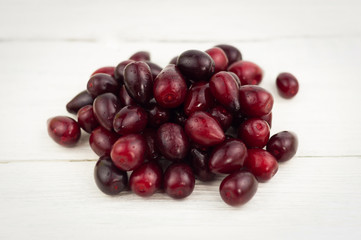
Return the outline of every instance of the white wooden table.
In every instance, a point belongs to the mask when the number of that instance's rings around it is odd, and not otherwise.
[[[284,0],[228,1],[213,2],[209,1],[90,1],[0,0],[0,7],[0,188],[0,239],[150,239],[304,239],[361,239],[361,14],[361,2],[348,0],[288,1]],[[296,157],[280,167],[279,172],[269,183],[261,184],[253,200],[241,208],[232,208],[223,203],[218,192],[219,181],[209,184],[197,183],[194,193],[185,200],[175,201],[160,193],[146,200],[126,192],[118,197],[108,197],[98,190],[93,179],[93,169],[97,156],[90,150],[86,133],[76,148],[64,148],[54,143],[47,135],[46,120],[55,115],[68,115],[64,105],[76,94],[85,88],[90,73],[98,67],[117,64],[139,50],[151,51],[153,61],[164,67],[172,57],[188,49],[207,49],[218,43],[232,44],[240,48],[245,59],[258,63],[266,71],[262,85],[273,93],[275,100],[272,134],[284,130],[293,130],[299,136],[299,149]],[[274,78],[282,71],[292,72],[300,80],[300,91],[296,98],[286,101],[277,95]]]

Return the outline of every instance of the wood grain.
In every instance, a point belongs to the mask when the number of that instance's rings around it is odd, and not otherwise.
[[[360,95],[361,83],[361,2],[357,0],[253,1],[228,0],[217,2],[184,0],[180,1],[89,1],[1,0],[0,5],[0,105],[1,113],[0,140],[0,239],[98,239],[102,238],[219,239],[227,238],[258,239],[361,239],[361,226],[361,128]],[[147,200],[128,192],[116,197],[105,196],[96,188],[93,178],[93,168],[97,157],[88,146],[88,136],[84,133],[77,148],[64,148],[54,143],[48,136],[46,130],[46,119],[56,115],[69,115],[64,106],[73,96],[84,89],[90,74],[98,67],[117,64],[139,50],[150,50],[153,61],[164,67],[175,56],[188,49],[205,50],[219,43],[233,44],[241,50],[245,60],[255,61],[264,71],[262,86],[271,91],[275,98],[272,134],[284,130],[296,131],[300,142],[297,156],[286,164],[282,164],[276,176],[269,183],[261,184],[255,198],[242,208],[232,208],[224,204],[219,197],[218,188],[221,177],[211,184],[197,183],[194,194],[182,201],[174,201],[160,192]],[[279,98],[274,84],[277,74],[283,71],[292,72],[300,80],[300,92],[293,100]]]

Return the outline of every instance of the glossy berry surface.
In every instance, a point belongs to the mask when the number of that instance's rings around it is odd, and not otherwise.
[[[267,144],[270,134],[270,130],[269,126],[267,122],[261,119],[257,118],[252,118],[245,121],[240,125],[239,130],[239,137],[245,144],[248,148],[263,148]]]
[[[147,125],[148,117],[146,111],[142,108],[138,106],[124,106],[115,116],[113,122],[113,128],[115,132],[121,135],[124,135],[132,133],[139,133],[143,131]]]
[[[135,169],[141,165],[144,161],[146,156],[147,150],[147,145],[145,140],[143,136],[138,134],[130,134],[121,137],[115,142],[112,148],[111,153],[111,158],[116,166],[120,169],[126,171],[130,171]]]
[[[209,160],[209,168],[212,172],[216,173],[227,174],[240,170],[244,163],[245,159],[247,155],[247,149],[245,145],[241,140],[235,139],[230,139],[215,148],[212,153]]]
[[[94,171],[94,177],[96,184],[101,191],[106,194],[111,195],[116,195],[123,191],[127,187],[128,181],[127,173],[119,169],[114,165],[109,156],[100,157],[95,166]]]
[[[124,84],[126,88],[129,95],[137,102],[141,104],[146,104],[150,101],[153,96],[153,80],[151,71],[149,66],[144,62],[132,62],[127,65],[124,70]]]
[[[107,67],[102,67],[93,72],[91,75],[92,76],[99,73],[102,73],[110,75],[114,78],[114,75],[115,67],[111,66],[105,66]]]
[[[151,103],[147,109],[148,115],[148,125],[150,125],[152,127],[158,127],[162,124],[167,122],[170,120],[171,114],[169,110],[162,107],[155,103]]]
[[[150,59],[150,53],[146,51],[139,51],[135,53],[128,59],[135,61],[149,61]]]
[[[96,128],[100,125],[99,124],[96,119],[93,110],[93,106],[91,105],[87,105],[79,109],[79,110],[77,114],[78,122],[79,126],[85,131],[89,133],[90,133]]]
[[[124,68],[130,63],[135,61],[131,60],[126,60],[121,62],[116,66],[116,67],[114,71],[114,78],[117,80],[119,84],[123,84],[124,82]]]
[[[231,125],[233,120],[233,118],[232,114],[228,111],[223,106],[219,105],[214,107],[208,112],[219,122],[219,123],[224,131],[228,129]]]
[[[88,91],[94,98],[104,93],[110,92],[116,95],[119,91],[119,84],[111,75],[102,73],[98,73],[98,74],[93,75],[89,80],[87,84],[87,89]]]
[[[94,100],[92,96],[91,96],[86,89],[78,94],[72,99],[67,103],[66,108],[69,113],[77,114],[78,110],[82,107],[88,105],[92,105]]]
[[[67,147],[71,147],[75,145],[79,140],[81,135],[81,131],[79,126],[77,122],[73,119],[69,117],[63,116],[57,116],[48,120],[48,128],[47,128],[49,136],[57,143],[63,146]]]
[[[237,112],[240,108],[239,95],[239,89],[238,85],[234,79],[228,72],[223,71],[213,75],[211,79],[209,84],[212,95],[216,98],[218,102],[222,104],[224,107],[233,112]]]
[[[261,68],[259,66],[252,62],[246,61],[238,61],[229,66],[228,71],[233,72],[237,75],[241,82],[241,85],[258,85],[262,80],[263,76],[263,72]]]
[[[227,70],[228,64],[228,60],[227,56],[223,50],[221,48],[217,47],[213,47],[213,48],[206,50],[206,54],[207,52],[211,57],[213,60],[215,64],[215,70],[214,72],[216,73],[220,71],[224,71]]]
[[[161,188],[162,181],[162,177],[163,173],[161,167],[154,161],[150,162],[145,163],[133,171],[129,179],[129,185],[132,191],[139,196],[146,197],[148,197],[152,195]]]
[[[158,65],[152,62],[148,61],[146,61],[147,64],[150,68],[153,80],[157,77],[157,76],[162,70],[162,68]]]
[[[298,81],[295,76],[289,73],[284,72],[279,74],[276,80],[277,89],[279,94],[283,97],[288,99],[293,97],[297,94],[299,89],[299,85]]]
[[[248,152],[247,157],[245,163],[245,167],[256,177],[259,182],[265,182],[269,180],[277,173],[278,169],[278,164],[276,160],[270,153],[265,150],[261,149],[248,149]]]
[[[160,74],[157,77],[154,82],[153,93],[156,100],[159,105],[165,108],[175,108],[181,105],[184,101],[186,96],[187,90],[187,86],[184,78],[181,74],[178,69],[175,65],[170,64],[162,70]]]
[[[202,146],[209,147],[214,146],[221,143],[225,140],[225,135],[220,125],[217,120],[212,117],[209,113],[199,111],[194,113],[186,120],[185,127],[185,131],[190,139],[194,142]]]
[[[240,51],[235,47],[231,45],[225,44],[219,44],[221,45],[217,45],[214,47],[218,47],[222,49],[225,53],[227,57],[228,61],[228,65],[230,65],[235,62],[241,60],[242,60],[242,56]]]
[[[146,128],[143,132],[143,134],[142,134],[147,144],[147,154],[149,159],[155,159],[159,157],[159,153],[158,149],[156,145],[156,139],[157,133],[156,129],[152,128]]]
[[[209,154],[198,149],[194,148],[193,147],[190,151],[190,155],[191,165],[193,169],[194,173],[199,180],[204,181],[210,181],[214,179],[216,175],[210,171],[208,164],[209,160]]]
[[[276,159],[279,162],[283,162],[289,160],[296,154],[298,146],[298,139],[296,135],[292,132],[286,131],[282,131],[272,136],[269,140],[267,144],[267,151],[271,153]]]
[[[220,187],[220,194],[224,202],[232,206],[238,206],[242,205],[246,203],[254,196],[256,192],[258,187],[258,183],[256,179],[252,173],[245,171],[239,171],[231,174],[222,180]]]
[[[201,81],[193,84],[189,90],[185,99],[184,106],[184,113],[188,116],[197,111],[205,111],[212,107],[214,103],[214,98],[212,95],[208,82]]]
[[[118,96],[119,98],[119,102],[120,102],[122,106],[133,106],[138,105],[135,100],[131,97],[129,95],[124,85],[123,84],[120,88]]]
[[[165,123],[158,128],[157,133],[156,141],[157,147],[164,157],[169,158],[167,159],[178,161],[184,159],[187,155],[189,151],[189,147],[190,147],[188,139],[182,127],[174,123]]]
[[[169,166],[166,171],[164,175],[163,185],[166,193],[171,197],[176,199],[180,199],[184,198],[188,196],[193,192],[195,184],[195,178],[191,168],[187,164],[183,163],[176,163]]]
[[[93,105],[93,110],[96,118],[100,125],[105,128],[109,131],[112,131],[113,127],[113,120],[116,113],[120,110],[121,106],[119,100],[114,94],[110,93],[105,93],[101,95],[100,95],[94,100]]]
[[[272,110],[274,100],[272,95],[266,90],[265,89],[258,86],[250,85],[240,86],[239,95],[240,103],[241,107],[241,111],[245,116],[250,117],[260,117],[270,113]]]
[[[212,58],[206,53],[202,51],[196,50],[189,50],[184,52],[178,57],[176,65],[179,69],[182,74],[188,78],[194,81],[206,81],[212,76],[214,72],[215,64]]]
[[[106,155],[109,156],[113,145],[117,140],[119,137],[115,132],[109,131],[102,127],[99,127],[92,131],[92,132],[89,138],[89,144],[91,148],[98,156],[102,156]]]

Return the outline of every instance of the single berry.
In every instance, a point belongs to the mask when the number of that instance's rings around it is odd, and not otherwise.
[[[244,164],[247,169],[256,177],[259,182],[265,182],[271,179],[277,172],[278,168],[278,164],[276,160],[270,153],[265,150],[261,149],[248,149],[247,157]]]
[[[77,114],[78,110],[82,107],[88,105],[92,105],[94,100],[92,96],[91,96],[86,89],[78,94],[71,100],[67,103],[66,108],[68,112],[73,114]]]
[[[52,118],[48,120],[48,124],[47,128],[49,136],[57,143],[63,146],[68,147],[73,147],[79,140],[81,135],[81,131],[78,123],[73,119],[69,117],[63,116],[58,116]]]
[[[138,106],[125,106],[116,114],[113,121],[113,125],[114,131],[121,135],[124,135],[132,133],[139,133],[143,131],[147,125],[148,117],[146,111],[142,108]]]
[[[93,110],[93,106],[91,105],[87,105],[79,109],[79,110],[77,114],[78,122],[80,127],[87,132],[90,133],[96,128],[100,125],[99,124],[95,117]]]
[[[98,156],[102,156],[106,155],[109,156],[113,145],[117,140],[119,137],[117,134],[102,127],[97,128],[91,132],[89,139],[89,144],[91,148]]]
[[[217,47],[213,47],[213,48],[207,50],[206,53],[208,53],[211,57],[215,63],[215,73],[220,72],[218,71],[223,71],[227,70],[228,64],[228,59],[226,54],[221,48]]]
[[[298,81],[295,76],[289,73],[284,72],[279,74],[276,80],[276,84],[277,86],[278,92],[280,95],[281,96],[288,99],[293,97],[297,94],[299,89],[299,85]]]
[[[245,116],[250,117],[260,117],[270,113],[272,110],[274,100],[272,95],[266,90],[258,86],[250,85],[240,86],[239,95],[240,103],[241,107],[241,111]]]
[[[169,166],[166,171],[164,177],[163,183],[165,192],[171,197],[176,199],[180,199],[184,198],[188,196],[193,192],[195,184],[195,178],[191,168],[187,164],[183,163],[176,163]]]
[[[223,44],[219,44],[221,45],[217,45],[214,47],[218,47],[222,49],[225,53],[227,57],[228,61],[228,65],[230,65],[235,62],[241,60],[242,60],[242,55],[240,51],[235,47],[231,45]]]
[[[248,148],[263,148],[267,144],[270,134],[270,130],[269,126],[267,122],[261,119],[256,118],[252,118],[245,121],[240,125],[239,130],[239,137],[245,144]]]
[[[291,159],[296,153],[298,146],[298,139],[296,135],[292,132],[287,131],[283,131],[276,134],[272,136],[269,140],[267,144],[267,151],[268,151],[275,157],[278,162],[283,162]]]
[[[261,68],[259,66],[252,62],[246,61],[238,61],[229,66],[228,71],[233,72],[237,75],[241,82],[241,85],[258,85],[262,80],[263,76],[263,72]]]

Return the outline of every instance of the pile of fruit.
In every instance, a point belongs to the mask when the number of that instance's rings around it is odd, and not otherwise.
[[[178,199],[187,197],[193,192],[196,178],[201,181],[213,181],[216,175],[225,176],[220,185],[220,195],[227,204],[234,206],[241,205],[249,201],[257,191],[258,182],[266,182],[276,174],[279,162],[287,161],[295,155],[298,144],[296,135],[288,131],[277,133],[270,138],[270,131],[272,120],[273,97],[268,91],[257,85],[261,82],[263,75],[262,69],[254,63],[242,60],[242,55],[236,47],[223,44],[214,47],[206,51],[188,50],[171,60],[170,64],[163,68],[151,62],[149,52],[138,52],[115,67],[103,67],[94,72],[87,83],[87,89],[76,96],[66,105],[68,112],[78,115],[76,120],[66,116],[57,116],[48,120],[48,132],[54,141],[64,146],[73,147],[79,141],[81,129],[90,134],[89,143],[92,150],[100,157],[95,166],[94,173],[95,183],[104,194],[115,195],[125,190],[129,189],[139,196],[148,197],[161,190],[171,197]],[[281,97],[290,98],[298,93],[298,81],[291,73],[281,73],[275,81]]]

